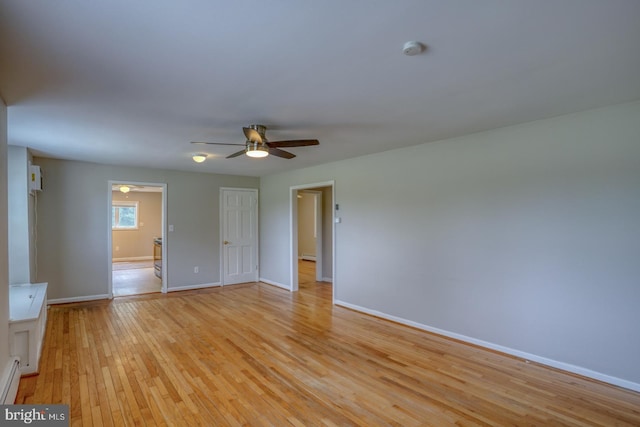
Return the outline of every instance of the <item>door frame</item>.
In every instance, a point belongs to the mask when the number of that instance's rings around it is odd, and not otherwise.
[[[219,257],[220,275],[220,286],[225,286],[224,280],[225,276],[224,243],[224,225],[225,221],[224,210],[224,200],[223,195],[225,190],[234,191],[248,191],[254,193],[255,199],[255,207],[254,205],[255,214],[256,230],[254,242],[254,248],[256,260],[256,268],[254,272],[254,281],[259,281],[260,274],[259,273],[260,268],[259,255],[259,190],[255,188],[225,187],[219,187],[219,235],[220,253]]]
[[[323,269],[323,244],[322,240],[323,232],[323,218],[322,191],[312,190],[298,190],[297,194],[301,193],[313,196],[315,210],[314,214],[315,220],[316,243],[315,244],[316,281],[322,281],[323,277],[322,273]]]
[[[167,205],[167,183],[130,181],[132,180],[126,180],[107,180],[107,204],[108,208],[107,233],[108,272],[108,298],[113,300],[113,287],[112,248],[112,218],[111,214],[112,204],[112,189],[114,184],[128,184],[141,186],[162,187],[161,200],[161,234],[163,244],[162,253],[162,278],[161,293],[167,293],[168,282],[167,279],[167,238],[166,227]]]
[[[335,180],[299,185],[291,186],[289,191],[290,201],[290,270],[290,291],[294,292],[298,290],[299,286],[298,277],[298,225],[297,194],[299,190],[311,190],[322,187],[331,187],[332,191],[331,227],[332,241],[332,296],[333,302],[335,302],[337,285],[336,278],[336,236],[335,217],[336,191]],[[315,273],[318,274],[318,268]]]

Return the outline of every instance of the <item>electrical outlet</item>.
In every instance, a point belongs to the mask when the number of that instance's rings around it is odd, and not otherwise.
[[[194,268],[194,273],[197,273],[195,274],[199,273],[199,268],[200,267],[196,266]]]
[[[119,251],[120,250],[119,246],[116,246],[115,249],[115,251]]]

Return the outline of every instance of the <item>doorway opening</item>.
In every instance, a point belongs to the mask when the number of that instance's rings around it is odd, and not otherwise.
[[[311,286],[318,282],[323,282],[323,253],[322,249],[323,237],[323,214],[322,210],[323,194],[323,189],[315,189],[311,190],[299,190],[297,193],[298,247],[297,251],[298,257],[298,286]]]
[[[109,291],[110,297],[126,296],[167,291],[166,273],[165,228],[166,196],[166,184],[123,181],[109,181],[109,231],[108,235],[109,271]]]
[[[307,287],[331,283],[333,295],[335,291],[335,243],[334,210],[335,202],[333,181],[310,184],[290,187],[290,233],[291,239],[290,243],[291,263],[290,275],[291,291],[296,291],[301,287]]]

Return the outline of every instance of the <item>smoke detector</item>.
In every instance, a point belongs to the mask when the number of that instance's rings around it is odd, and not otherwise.
[[[424,45],[419,42],[415,41],[409,41],[404,44],[403,51],[403,53],[408,56],[413,56],[421,53],[424,49]]]

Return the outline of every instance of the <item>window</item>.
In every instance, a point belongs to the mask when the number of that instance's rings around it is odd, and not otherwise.
[[[138,229],[138,201],[112,201],[112,230],[133,230]]]

